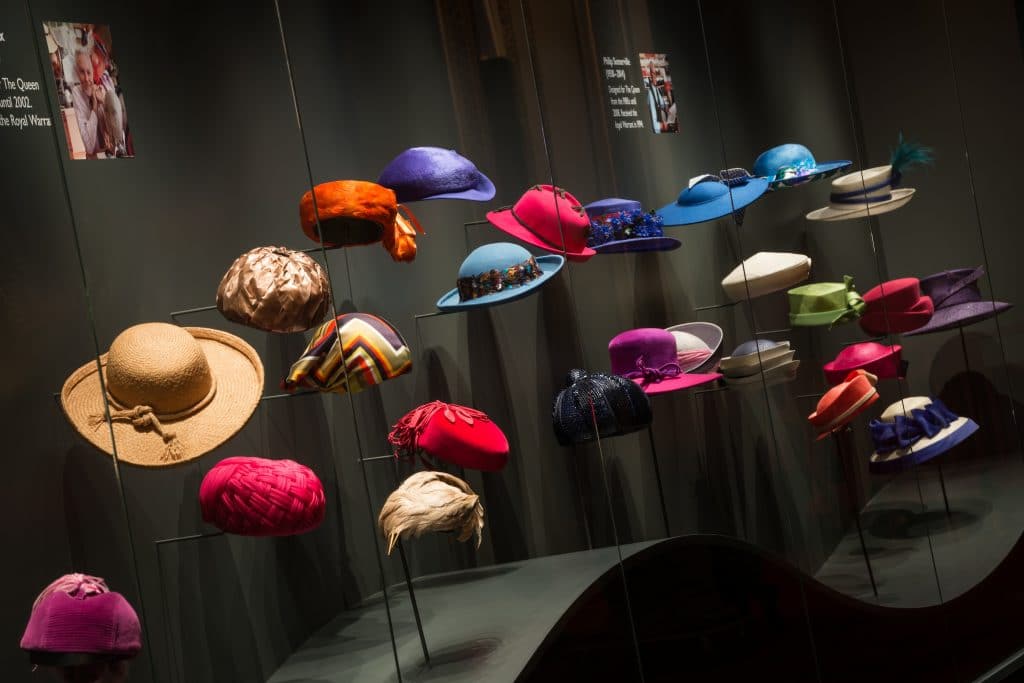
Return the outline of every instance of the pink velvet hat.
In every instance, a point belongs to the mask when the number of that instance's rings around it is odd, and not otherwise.
[[[548,185],[535,185],[524,193],[515,205],[487,213],[487,220],[497,228],[526,243],[554,253],[560,254],[573,261],[586,261],[597,253],[587,245],[587,235],[590,225],[589,219],[580,202],[566,190]]]
[[[907,363],[901,360],[901,345],[885,345],[875,342],[862,342],[845,347],[834,359],[823,366],[824,374],[829,385],[836,385],[842,382],[851,371],[862,369],[880,379],[892,379],[905,377]]]
[[[659,394],[688,388],[717,380],[722,376],[718,373],[685,373],[679,364],[676,339],[672,332],[657,328],[640,328],[621,333],[608,342],[612,373],[635,381],[647,394]]]
[[[108,589],[103,579],[82,574],[69,574],[59,578],[44,589],[35,602],[20,645],[21,649],[28,651],[33,662],[37,664],[60,666],[70,666],[109,659],[133,658],[141,649],[141,626],[135,611],[123,596]]]

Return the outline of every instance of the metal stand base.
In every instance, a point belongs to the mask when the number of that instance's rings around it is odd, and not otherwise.
[[[877,599],[878,595],[877,586],[864,536],[860,518],[860,511],[857,506],[858,497],[856,491],[853,474],[853,464],[844,454],[843,441],[842,437],[851,433],[848,427],[841,432],[833,433],[833,439],[839,459],[844,471],[844,479],[846,483],[847,493],[849,499],[851,512],[854,518],[860,544],[873,593]]]

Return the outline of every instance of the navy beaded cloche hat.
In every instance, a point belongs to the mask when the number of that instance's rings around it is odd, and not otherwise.
[[[592,373],[579,369],[573,369],[568,375],[565,388],[555,398],[552,411],[553,426],[557,440],[561,445],[566,446],[594,441],[598,435],[603,438],[626,434],[646,428],[653,421],[649,399],[643,390],[635,383],[620,376],[602,373]]]

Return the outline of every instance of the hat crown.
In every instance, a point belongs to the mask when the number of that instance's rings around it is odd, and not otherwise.
[[[891,351],[893,347],[883,345],[876,342],[860,342],[846,347],[839,352],[836,357],[835,363],[844,367],[854,366],[869,362],[887,354]]]
[[[207,359],[197,340],[186,329],[165,323],[146,323],[127,328],[113,341],[107,354],[106,371],[107,392],[120,407],[149,406],[158,414],[168,415],[182,412],[200,403],[213,389],[214,379]]]
[[[934,300],[936,308],[943,308],[959,304],[979,301],[983,299],[977,280],[981,274],[977,268],[962,268],[949,270],[931,275],[920,280],[920,291]],[[964,280],[968,281],[961,285]]]
[[[558,250],[564,250],[570,252],[582,252],[586,247],[586,233],[589,226],[589,219],[580,202],[568,191],[548,185],[537,185],[525,192],[512,208],[512,213],[519,222],[549,245]]]
[[[767,351],[779,345],[779,343],[768,339],[758,339],[744,342],[735,348],[732,354],[732,357],[749,355]]]
[[[788,143],[768,149],[756,158],[753,168],[753,175],[761,177],[774,178],[780,170],[786,167],[797,169],[814,169],[817,165],[815,158],[808,148],[796,143]]]
[[[689,332],[672,330],[671,333],[676,341],[677,352],[696,351],[706,351],[711,352],[712,350],[708,343],[703,339]]]
[[[532,256],[530,252],[521,246],[506,242],[498,242],[484,245],[475,249],[465,258],[460,267],[458,274],[458,278],[473,277],[494,270],[501,271],[528,261]]]
[[[605,198],[586,205],[584,208],[588,216],[592,219],[598,218],[604,215],[614,213],[626,211],[643,211],[642,205],[639,201],[619,198]]]
[[[912,410],[921,409],[931,404],[933,399],[923,396],[910,396],[895,402],[885,409],[878,419],[883,422],[895,422],[897,416],[903,416],[911,413]]]
[[[553,427],[558,441],[562,446],[593,441],[598,435],[602,438],[635,432],[651,423],[652,415],[648,397],[636,383],[619,376],[574,369],[569,374],[566,388],[557,394],[552,407]]]
[[[710,180],[704,180],[695,183],[694,185],[683,190],[678,196],[677,203],[682,206],[696,206],[713,201],[729,193],[729,187],[724,183],[720,181]]]
[[[44,598],[33,610],[21,642],[22,649],[45,652],[123,655],[133,655],[141,649],[141,628],[137,615],[129,603],[119,593],[109,592],[87,596],[83,599],[61,592],[55,592]]]
[[[813,283],[790,290],[789,294],[792,311],[804,313],[811,312],[824,312],[846,307],[846,286],[842,283]]]
[[[644,364],[649,367],[658,367],[676,362],[677,358],[676,338],[672,333],[660,328],[640,328],[620,333],[609,342],[609,351],[612,373],[619,374],[634,371],[638,361],[642,359]]]
[[[412,201],[435,194],[464,191],[476,186],[480,177],[477,167],[469,160],[453,150],[436,147],[413,147],[402,152],[392,160],[381,173],[378,179],[379,184],[395,190],[401,201]]]

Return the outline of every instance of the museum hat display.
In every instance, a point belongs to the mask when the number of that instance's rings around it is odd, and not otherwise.
[[[940,331],[972,324],[995,316],[1009,309],[1013,305],[983,297],[977,281],[984,275],[984,268],[980,266],[976,268],[953,269],[934,274],[920,280],[920,286],[923,293],[932,299],[934,306],[934,312],[930,320],[923,326],[908,332],[908,336]]]
[[[668,332],[672,333],[676,343],[677,361],[683,373],[698,372],[704,372],[713,368],[720,354],[724,333],[718,325],[708,322],[689,322],[667,328]]]
[[[816,428],[819,440],[850,423],[855,417],[863,412],[872,404],[878,400],[879,395],[876,389],[877,377],[863,370],[854,370],[847,375],[842,382],[829,389],[818,402],[815,412],[808,416],[808,421]]]
[[[872,473],[883,474],[897,472],[931,459],[951,449],[977,431],[978,425],[972,420],[955,414],[936,398],[916,396],[905,398],[890,405],[880,417],[871,421],[868,427],[876,450],[869,458],[869,468]]]
[[[791,187],[831,177],[852,165],[852,161],[846,160],[817,162],[808,148],[800,144],[788,143],[771,148],[760,154],[754,162],[753,175],[769,179],[769,190],[775,190],[786,187]]]
[[[45,588],[34,601],[29,619],[20,642],[21,649],[27,651],[33,664],[55,666],[74,666],[112,660],[133,658],[142,650],[141,627],[137,613],[120,593],[110,591],[102,578],[76,573],[62,576]]]
[[[722,359],[718,367],[725,382],[730,385],[752,384],[763,380],[767,382],[788,381],[794,378],[801,362],[794,359],[795,350],[791,349],[789,342],[777,342],[766,339],[759,339],[745,342],[736,347],[731,355]]]
[[[304,331],[322,322],[329,313],[331,288],[325,271],[317,262],[306,254],[281,247],[266,246],[253,249],[238,257],[223,276],[216,293],[216,307],[228,320],[266,331],[284,333]]]
[[[552,418],[555,435],[560,445],[565,446],[589,442],[593,440],[627,434],[646,428],[652,421],[651,405],[646,393],[635,383],[617,375],[601,373],[592,373],[579,369],[573,369],[568,375],[565,388],[556,395],[552,409]]]
[[[457,199],[477,201],[490,201],[496,194],[495,186],[489,178],[477,169],[473,162],[452,150],[430,146],[409,148],[398,155],[381,171],[377,183],[394,191],[399,203],[436,199]]]
[[[898,345],[885,345],[872,341],[848,345],[842,349],[833,360],[824,364],[823,369],[827,382],[831,385],[839,384],[854,370],[861,369],[881,379],[893,379],[905,377],[907,363],[901,359],[902,346]]]
[[[468,484],[460,478],[442,471],[421,471],[410,476],[386,499],[378,518],[378,523],[388,543],[387,554],[391,553],[399,539],[416,538],[428,532],[457,532],[457,541],[464,542],[474,538],[476,547],[480,546],[484,524],[484,511],[479,499]]]
[[[722,280],[721,284],[728,298],[732,301],[741,301],[748,297],[755,298],[771,293],[784,290],[808,279],[812,262],[810,258],[802,254],[781,252],[757,252],[738,265]]]
[[[671,251],[682,245],[678,239],[664,235],[662,217],[653,212],[644,212],[640,203],[633,200],[614,198],[608,198],[587,204],[584,208],[589,218],[590,224],[587,234],[587,245],[600,254],[657,251]]]
[[[388,440],[398,457],[408,457],[419,456],[429,468],[433,469],[438,459],[461,467],[484,471],[497,471],[504,468],[509,458],[509,443],[504,433],[485,413],[468,407],[435,401],[420,406],[406,414],[394,426],[388,435]]]
[[[893,151],[888,165],[875,167],[841,176],[832,181],[832,190],[828,205],[807,214],[806,219],[828,221],[852,219],[891,212],[907,204],[915,192],[915,188],[900,188],[903,173],[913,165],[930,163],[932,159],[930,149],[917,144],[905,142],[901,134],[897,148]]]
[[[437,301],[437,308],[444,311],[486,307],[515,300],[531,294],[560,271],[566,259],[560,255],[546,255],[535,257],[522,246],[506,242],[498,242],[481,246],[472,251],[464,260],[459,268],[456,288],[449,291]]]
[[[341,247],[365,245],[380,242],[393,260],[409,262],[415,259],[417,246],[415,240],[417,232],[424,233],[423,228],[410,210],[397,202],[394,191],[377,183],[355,180],[340,180],[320,184],[304,194],[300,201],[300,220],[303,231],[310,239],[327,247]]]
[[[161,323],[145,323],[127,328],[114,339],[107,353],[88,362],[69,376],[62,389],[61,402],[66,416],[78,432],[100,450],[112,455],[123,461],[142,466],[167,466],[198,458],[224,443],[243,427],[257,407],[263,391],[264,370],[256,351],[239,337],[218,330]],[[111,426],[106,426],[108,406]],[[102,367],[103,382],[99,375],[98,365]]]
[[[284,536],[305,533],[318,527],[324,519],[326,506],[324,489],[320,480],[310,468],[291,460],[274,460],[262,458],[238,456],[219,461],[205,476],[200,486],[199,499],[203,520],[228,533],[250,536]]]
[[[792,326],[829,326],[849,322],[859,317],[865,306],[864,301],[855,290],[852,276],[844,276],[844,281],[840,283],[827,282],[821,283],[813,283],[792,289],[788,292],[790,308],[789,319]]]
[[[289,393],[304,387],[332,393],[355,393],[410,372],[412,368],[412,355],[409,346],[398,330],[384,319],[365,313],[345,313],[317,328],[302,355],[292,366],[281,387]]]
[[[526,191],[514,205],[486,213],[487,220],[500,230],[526,243],[551,252],[563,255],[571,261],[586,261],[597,253],[587,245],[587,235],[590,225],[589,219],[581,204],[573,195],[562,188],[557,188],[551,185],[535,185]]]
[[[863,295],[866,306],[864,312],[859,321],[861,328],[870,335],[883,335],[893,333],[904,333],[924,326],[932,318],[934,307],[932,299],[921,292],[920,283],[917,278],[901,278],[878,284]]]
[[[685,373],[679,363],[676,338],[671,332],[658,328],[639,328],[620,333],[610,341],[608,346],[612,373],[634,381],[648,394],[659,394],[684,389],[717,380],[721,375],[717,373]]]
[[[729,169],[715,174],[704,174],[691,179],[687,187],[681,191],[676,201],[663,207],[656,212],[663,220],[665,226],[685,225],[699,223],[723,217],[736,212],[739,216],[742,210],[755,201],[768,190],[768,179],[752,177],[745,169]]]

